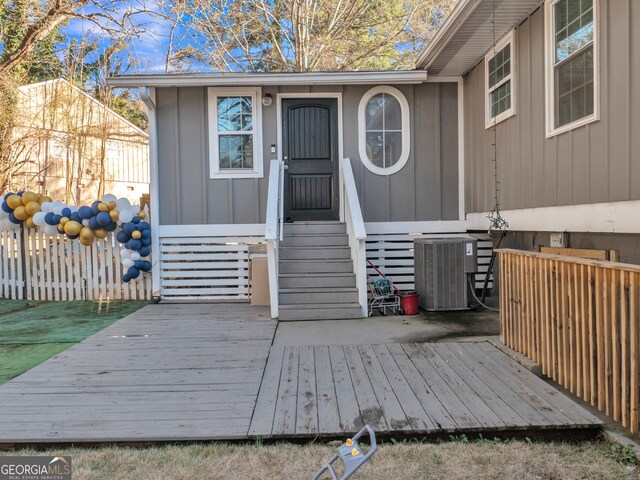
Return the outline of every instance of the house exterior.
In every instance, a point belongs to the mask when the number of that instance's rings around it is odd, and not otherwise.
[[[148,134],[64,79],[57,79],[19,87],[18,113],[18,123],[14,136],[16,156],[14,161],[17,167],[11,182],[11,188],[18,189],[27,188],[42,192],[54,198],[79,204],[90,202],[106,193],[112,193],[139,203],[141,195],[149,193]]]
[[[571,244],[592,247],[606,242],[608,249],[619,249],[623,259],[634,255],[634,243],[616,232],[637,233],[636,222],[628,218],[640,195],[632,159],[636,150],[631,111],[639,103],[630,86],[638,62],[630,53],[640,9],[624,0],[624,13],[614,12],[605,0],[460,0],[413,71],[370,72],[136,75],[110,78],[111,86],[139,88],[150,109],[151,199],[158,235],[155,251],[161,254],[153,273],[155,294],[165,299],[247,299],[250,255],[263,255],[253,244],[267,243],[272,315],[281,319],[344,318],[365,314],[367,259],[379,266],[401,288],[413,288],[413,238],[423,235],[454,234],[491,229],[486,213],[495,206],[496,170],[499,183],[498,199],[509,226],[502,246],[537,246],[549,241],[549,233],[571,231]],[[627,53],[618,60],[609,59],[605,53],[614,47]],[[562,16],[562,21],[549,21],[549,15]]]

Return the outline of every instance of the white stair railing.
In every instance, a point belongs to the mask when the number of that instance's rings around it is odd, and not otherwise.
[[[358,295],[363,317],[366,317],[368,312],[367,301],[368,294],[366,268],[366,230],[363,219],[350,159],[345,157],[342,161],[342,177],[344,197],[344,207],[346,227],[349,238],[349,242],[356,280]]]
[[[284,186],[284,162],[279,160],[273,159],[270,163],[266,216],[265,239],[267,243],[267,253],[269,280],[269,287],[271,310],[271,314],[272,318],[278,318],[278,291],[279,243],[283,238]]]

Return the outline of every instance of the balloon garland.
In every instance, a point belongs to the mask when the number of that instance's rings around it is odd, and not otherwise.
[[[109,194],[87,206],[76,207],[67,205],[48,196],[29,191],[21,191],[16,193],[10,192],[0,198],[0,231],[19,229],[23,224],[32,229],[39,228],[47,235],[65,234],[70,240],[78,239],[83,246],[91,246],[96,238],[105,239],[109,233],[117,230],[116,239],[122,246],[121,253],[122,264],[126,272],[122,278],[125,283],[137,278],[144,272],[149,272],[152,266],[151,261],[144,259],[151,254],[151,228],[149,223],[144,221],[146,213],[135,205],[131,205],[128,199]]]

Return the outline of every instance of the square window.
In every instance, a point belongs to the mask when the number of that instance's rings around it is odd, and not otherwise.
[[[492,51],[488,53],[485,59],[486,79],[485,77],[486,91],[486,128],[489,128],[497,123],[506,119],[515,114],[513,95],[515,60],[513,57],[514,51],[514,31],[512,31],[498,43]]]

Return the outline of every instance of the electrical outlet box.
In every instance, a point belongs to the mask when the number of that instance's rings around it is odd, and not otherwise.
[[[566,248],[567,246],[567,237],[566,233],[551,233],[550,236],[550,247],[555,248]]]

